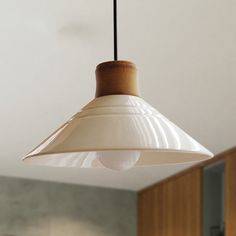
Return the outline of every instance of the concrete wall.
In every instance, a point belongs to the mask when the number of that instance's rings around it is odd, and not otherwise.
[[[0,177],[0,235],[3,236],[92,236],[136,236],[136,194],[132,192],[126,191],[98,188],[55,183],[28,180]]]

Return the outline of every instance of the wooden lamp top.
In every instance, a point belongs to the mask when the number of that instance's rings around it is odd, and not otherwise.
[[[131,62],[127,61],[108,61],[110,62],[105,62],[98,65],[96,69],[96,97],[104,96],[109,95],[114,95],[121,94],[128,95],[139,96],[138,88],[137,75],[137,70],[135,64]]]

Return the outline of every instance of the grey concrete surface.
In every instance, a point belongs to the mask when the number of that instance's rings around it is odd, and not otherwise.
[[[0,236],[93,236],[136,236],[136,195],[134,192],[101,188],[72,185],[21,179],[4,177],[0,177]]]

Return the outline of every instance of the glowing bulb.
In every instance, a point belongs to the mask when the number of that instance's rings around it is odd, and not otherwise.
[[[97,157],[98,159],[104,167],[111,169],[120,171],[129,169],[133,167],[139,159],[140,155],[140,152],[136,151],[100,151],[98,152],[97,153]]]

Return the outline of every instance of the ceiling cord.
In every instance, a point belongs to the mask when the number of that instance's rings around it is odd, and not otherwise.
[[[118,45],[117,40],[117,0],[113,0],[113,19],[114,35],[114,61],[117,61],[118,59],[118,47],[117,43]]]

